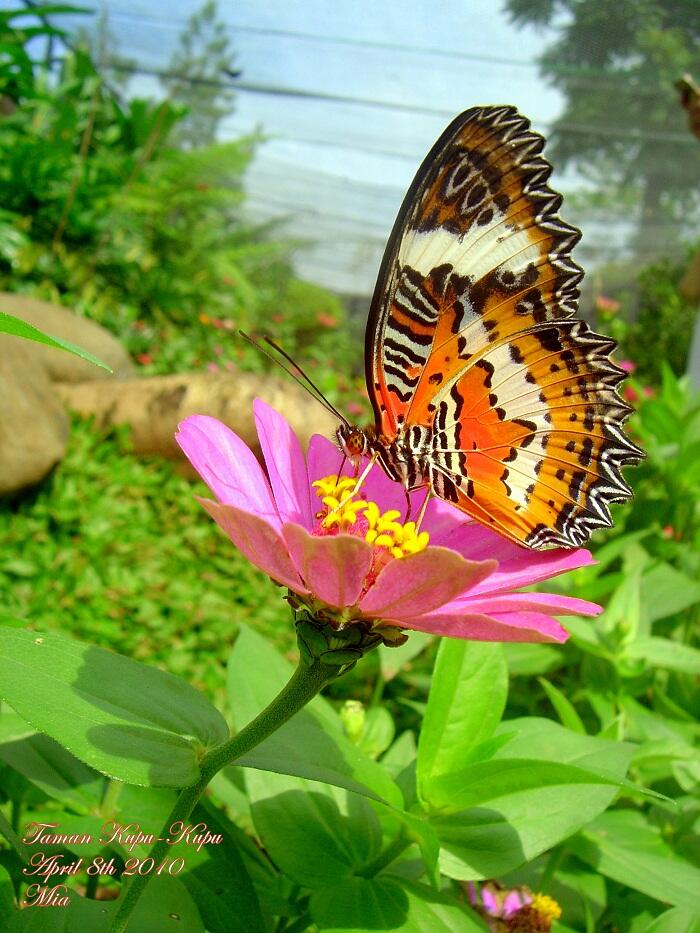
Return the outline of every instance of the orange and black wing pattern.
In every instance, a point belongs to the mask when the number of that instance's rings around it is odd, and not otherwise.
[[[547,185],[551,167],[541,154],[545,141],[512,106],[471,108],[455,120],[436,143],[417,174],[400,211],[380,270],[366,335],[367,382],[378,430],[389,444],[409,435],[413,425],[428,429],[431,445],[424,477],[435,493],[512,540],[536,548],[552,545],[580,546],[595,527],[610,525],[609,503],[632,495],[620,472],[622,465],[636,462],[643,454],[623,433],[622,425],[630,410],[615,391],[624,374],[608,357],[615,343],[592,332],[585,323],[574,319],[582,271],[570,255],[581,234],[557,216],[562,198]]]

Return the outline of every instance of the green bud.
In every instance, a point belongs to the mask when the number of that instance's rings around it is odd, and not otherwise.
[[[353,743],[357,744],[363,733],[365,728],[366,714],[363,704],[355,700],[348,700],[343,706],[340,711],[340,718],[347,736]]]

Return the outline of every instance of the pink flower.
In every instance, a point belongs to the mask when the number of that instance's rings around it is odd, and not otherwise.
[[[601,607],[579,599],[544,593],[520,593],[515,590],[593,562],[589,551],[560,549],[536,552],[520,547],[467,518],[453,506],[434,498],[429,502],[419,534],[414,524],[395,521],[407,509],[403,489],[374,466],[362,486],[362,500],[335,512],[336,524],[329,529],[322,523],[331,506],[324,507],[312,482],[322,480],[323,492],[331,476],[337,475],[342,459],[338,449],[326,438],[314,435],[305,460],[299,441],[283,417],[258,400],[254,408],[259,439],[267,469],[267,477],[250,449],[222,422],[207,416],[191,416],[180,424],[176,440],[218,501],[200,499],[203,506],[248,559],[278,583],[288,588],[312,614],[337,626],[360,620],[384,631],[414,629],[438,635],[489,641],[564,642],[569,635],[554,616],[576,614],[597,615]],[[411,494],[413,516],[417,514],[424,492]],[[339,519],[354,509],[358,520],[352,526]],[[343,475],[351,473],[347,463]]]
[[[532,933],[545,933],[551,929],[552,921],[560,919],[562,912],[560,906],[552,897],[539,893],[533,894],[531,890],[524,886],[508,889],[501,886],[498,882],[486,881],[479,885],[474,882],[466,882],[464,886],[470,902],[487,922],[489,928],[497,933],[508,931],[532,931]]]
[[[624,359],[618,362],[619,367],[627,373],[630,374],[634,373],[636,369],[636,365],[633,361]]]
[[[618,312],[621,306],[620,302],[614,299],[601,295],[595,299],[596,308],[600,311],[610,314],[614,314]]]

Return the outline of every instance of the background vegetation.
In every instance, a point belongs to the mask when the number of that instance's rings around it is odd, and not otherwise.
[[[323,390],[337,403],[360,401],[361,349],[348,335],[343,307],[336,297],[292,276],[289,245],[243,220],[242,178],[257,140],[213,141],[222,99],[210,101],[208,130],[200,127],[175,75],[162,102],[122,99],[77,44],[50,74],[34,58],[44,36],[62,37],[41,19],[20,29],[14,12],[1,12],[0,85],[0,288],[52,299],[104,324],[122,339],[146,373],[234,365],[255,370],[267,364],[233,336],[236,328],[273,327],[276,338],[313,369]],[[676,294],[677,269],[663,263],[644,269],[610,298],[599,296],[596,309],[599,326],[615,335],[634,373],[625,390],[638,407],[630,429],[649,457],[629,478],[637,494],[631,504],[615,509],[616,528],[593,541],[597,564],[556,581],[562,592],[602,602],[607,610],[597,621],[567,620],[573,637],[566,646],[506,646],[511,685],[505,717],[542,716],[557,719],[574,734],[633,743],[630,778],[666,796],[652,800],[622,792],[608,813],[527,865],[502,872],[501,881],[551,891],[566,907],[560,930],[675,933],[677,921],[693,923],[697,874],[700,762],[697,747],[700,591],[700,399],[681,378],[693,311]],[[166,462],[132,458],[127,431],[103,434],[88,422],[74,423],[68,457],[38,490],[4,505],[0,514],[0,587],[4,596],[1,622],[59,631],[187,676],[222,708],[226,705],[226,665],[240,622],[247,622],[286,654],[294,651],[291,624],[277,593],[223,538],[192,498],[197,489]],[[367,755],[397,772],[425,711],[436,644],[414,635],[404,648],[371,656],[330,692],[350,737]],[[303,884],[291,885],[249,840],[254,831],[240,781],[217,784],[218,799],[226,803],[266,916],[303,917],[309,894]],[[43,809],[79,812],[74,796],[57,794],[22,765],[0,760],[0,798],[16,824]],[[629,56],[673,39],[679,57],[682,22],[662,36],[646,21],[628,35],[610,29],[609,61],[587,63],[604,73],[621,45]],[[668,197],[669,211],[681,196],[674,180],[650,180],[642,158],[632,182],[648,197]],[[190,32],[177,67],[184,71],[202,52],[191,45],[198,30],[217,35],[210,7]],[[514,17],[548,19],[557,4],[511,3]],[[0,869],[18,867],[0,840]],[[569,83],[573,116],[587,105]],[[651,64],[643,80],[660,82],[666,73]],[[546,59],[564,58],[569,39]],[[219,43],[221,69],[230,51]],[[600,150],[599,171],[612,155]],[[343,704],[360,699],[363,709]]]

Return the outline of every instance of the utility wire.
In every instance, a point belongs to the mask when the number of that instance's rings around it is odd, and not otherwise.
[[[246,34],[296,39],[302,41],[384,51],[436,56],[442,59],[484,63],[524,68],[539,68],[541,63],[535,59],[517,59],[507,56],[499,56],[446,49],[442,47],[418,46],[342,36],[325,35],[294,30],[249,26],[243,24],[231,23],[223,26],[230,35]],[[550,66],[553,71],[563,75],[592,78],[595,83],[619,86],[626,81],[625,76],[617,77],[600,73],[600,69],[562,65]],[[149,23],[168,30],[187,26],[187,21],[180,19],[167,19],[112,9],[109,15],[122,20]],[[648,83],[649,91],[659,91],[655,85]],[[640,83],[635,83],[635,92],[639,91]]]
[[[213,79],[183,76],[170,71],[141,65],[134,67],[116,61],[106,60],[105,65],[116,70],[168,79],[176,77],[193,84],[203,84],[256,95],[297,98],[296,99],[357,105],[369,108],[413,113],[419,115],[452,118],[455,114],[453,109],[431,108],[396,102],[381,101],[329,92],[314,91],[235,80],[224,82]],[[636,130],[614,129],[592,124],[561,123],[557,121],[544,123],[533,121],[543,128],[602,137],[626,139],[637,141],[652,140],[678,143],[682,145],[696,145],[695,141],[686,134],[669,132],[646,133]]]

